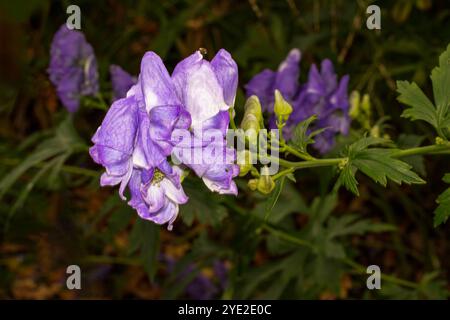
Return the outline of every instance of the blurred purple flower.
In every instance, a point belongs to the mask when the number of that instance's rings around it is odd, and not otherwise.
[[[329,151],[334,146],[336,133],[347,134],[350,124],[348,94],[347,96],[349,78],[347,75],[338,80],[331,61],[327,59],[322,61],[320,73],[314,64],[310,69],[307,82],[302,85],[298,85],[299,71],[299,63],[301,56],[299,49],[293,49],[279,67],[277,72],[266,69],[252,78],[246,86],[247,96],[257,95],[261,102],[263,110],[270,113],[269,126],[276,129],[276,120],[273,111],[275,89],[279,90],[283,96],[293,106],[293,110],[282,132],[287,140],[291,138],[296,125],[301,121],[306,119],[315,113],[319,119],[309,129],[314,130],[326,128],[328,129],[316,137],[314,147],[322,153]]]
[[[136,77],[131,76],[130,74],[117,65],[111,65],[109,69],[111,78],[113,94],[111,99],[114,101],[118,99],[126,97],[127,92],[137,81]]]
[[[51,45],[50,56],[50,64],[48,70],[51,82],[55,85],[59,97],[63,104],[69,112],[74,112],[78,109],[81,96],[95,95],[99,89],[98,81],[97,64],[92,46],[86,40],[84,34],[78,31],[68,29],[64,23],[55,34]]]
[[[348,93],[348,86],[349,76],[345,75],[338,81],[332,62],[326,58],[321,64],[321,69],[320,73],[314,63],[310,69],[307,82],[301,89],[300,93],[293,103],[294,110],[289,119],[286,128],[289,137],[296,124],[314,114],[318,116],[318,121],[312,125],[311,130],[323,128],[327,128],[324,132],[316,137],[314,147],[323,153],[328,151],[335,145],[335,134],[348,134],[350,123]]]
[[[289,103],[293,100],[299,89],[298,80],[300,71],[299,64],[301,57],[301,52],[297,49],[292,49],[284,61],[279,66],[277,72],[267,69],[266,69],[253,77],[245,87],[248,97],[255,95],[259,98],[263,112],[266,111],[273,113],[274,107],[274,92],[277,88]]]

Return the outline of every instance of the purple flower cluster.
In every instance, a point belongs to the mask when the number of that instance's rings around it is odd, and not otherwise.
[[[283,133],[286,139],[290,138],[296,125],[301,121],[315,114],[319,119],[312,125],[311,130],[316,130],[322,128],[327,128],[322,134],[316,137],[314,147],[322,153],[329,151],[334,146],[336,133],[347,134],[350,126],[348,92],[348,75],[343,76],[339,82],[332,63],[329,59],[322,60],[320,71],[314,63],[310,68],[307,82],[303,84],[298,83],[301,54],[298,49],[292,49],[277,71],[266,69],[252,78],[246,86],[247,96],[255,95],[260,98],[262,109],[272,115],[270,121],[271,128],[276,128],[274,110],[274,92],[277,88],[286,100],[292,105],[293,111],[283,129]]]
[[[56,33],[51,44],[51,55],[50,64],[48,70],[51,82],[55,85],[59,97],[63,104],[69,112],[74,112],[78,109],[81,96],[96,95],[99,89],[98,80],[97,63],[92,46],[87,42],[82,32],[68,29],[64,23]]]
[[[228,109],[233,105],[237,87],[237,67],[229,53],[221,49],[210,63],[198,51],[180,62],[170,76],[159,56],[152,52],[147,52],[141,62],[141,68],[137,83],[130,88],[125,97],[115,101],[92,139],[94,145],[89,151],[95,162],[104,166],[106,171],[101,177],[100,185],[120,185],[119,194],[124,199],[124,191],[128,185],[131,196],[129,203],[138,213],[140,217],[161,224],[167,223],[170,230],[178,213],[179,205],[187,202],[188,198],[184,192],[181,183],[184,167],[191,168],[205,183],[213,191],[222,193],[237,194],[237,189],[233,179],[239,172],[239,167],[234,164],[235,158],[234,150],[227,147],[224,142],[229,120]],[[220,150],[198,163],[191,162],[188,157],[180,157],[181,165],[172,165],[168,160],[174,149],[178,149],[177,154],[189,154],[209,148],[214,144],[214,151],[219,141]],[[178,129],[192,136],[193,144],[181,144],[172,137]],[[220,141],[205,140],[201,137],[206,128],[218,130],[222,135]],[[228,154],[227,161],[217,161],[219,154]]]

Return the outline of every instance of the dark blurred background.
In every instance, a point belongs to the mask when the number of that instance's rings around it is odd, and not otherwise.
[[[301,272],[294,267],[274,269],[271,264],[282,266],[289,251],[273,251],[267,243],[252,239],[251,245],[242,234],[252,226],[250,221],[238,217],[229,206],[216,206],[213,197],[194,200],[173,232],[159,231],[143,232],[148,226],[136,227],[135,214],[121,204],[114,190],[98,188],[97,178],[71,175],[69,167],[51,186],[45,181],[34,181],[33,169],[24,174],[7,191],[0,204],[0,298],[16,299],[77,298],[158,298],[196,297],[185,289],[192,279],[183,281],[169,274],[181,272],[199,259],[205,263],[196,270],[215,285],[214,293],[207,297],[331,298],[442,298],[449,287],[450,271],[449,224],[433,229],[432,218],[436,197],[445,187],[440,178],[450,167],[446,157],[426,157],[419,168],[428,185],[409,187],[391,185],[385,189],[361,177],[359,199],[343,190],[332,214],[339,216],[349,211],[396,226],[396,232],[350,236],[345,243],[346,252],[365,266],[377,261],[384,271],[423,287],[393,286],[385,296],[365,290],[365,278],[353,275],[351,270],[336,265],[338,275],[328,281],[303,285],[305,291],[276,288],[270,279],[278,274],[300,282]],[[310,65],[328,57],[332,60],[339,75],[350,74],[350,89],[370,94],[375,120],[386,116],[390,118],[384,132],[395,140],[402,134],[421,135],[426,143],[432,143],[435,135],[426,124],[408,121],[400,117],[403,107],[396,101],[395,80],[414,80],[430,96],[432,91],[428,75],[450,40],[450,4],[447,0],[347,1],[340,0],[220,1],[37,1],[0,1],[0,176],[4,175],[17,165],[33,150],[31,146],[59,124],[66,114],[47,76],[50,43],[54,34],[67,18],[66,7],[76,3],[81,9],[81,30],[93,47],[99,64],[101,91],[111,91],[108,69],[110,64],[118,64],[133,75],[138,73],[141,58],[146,50],[153,50],[162,57],[170,71],[179,60],[201,47],[206,48],[210,59],[221,48],[227,49],[239,65],[240,79],[236,107],[239,118],[244,100],[243,86],[253,75],[265,68],[275,69],[292,47],[302,50],[301,81],[306,78]],[[291,222],[300,228],[309,218],[302,208],[317,196],[325,198],[328,181],[313,170],[309,173],[302,172],[281,201],[279,212],[292,212]],[[76,130],[86,144],[104,115],[101,110],[82,110],[73,116]],[[65,288],[66,267],[70,264],[81,264],[84,274],[82,291],[70,291]],[[370,3],[381,6],[381,31],[366,29],[366,8]],[[155,267],[146,266],[145,241],[159,240],[160,250],[152,253]],[[70,165],[100,171],[86,156],[69,158]],[[218,261],[224,265],[230,283],[222,288],[214,265]],[[12,215],[11,208],[31,181],[33,188]],[[236,204],[258,211],[243,191]],[[166,256],[178,261],[176,272],[166,265]],[[247,249],[245,262],[235,256]],[[134,234],[150,235],[143,240]],[[324,273],[334,274],[333,268]],[[220,252],[212,257],[210,252]]]

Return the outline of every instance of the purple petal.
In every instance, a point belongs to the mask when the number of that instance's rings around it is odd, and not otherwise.
[[[164,189],[157,185],[152,185],[151,182],[148,186],[142,189],[142,192],[144,200],[148,206],[148,210],[149,214],[157,212],[165,205],[166,201]]]
[[[164,149],[156,142],[151,138],[151,120],[145,109],[139,109],[139,129],[137,137],[136,144],[133,154],[133,162],[135,166],[139,168],[148,169],[152,167],[158,167],[160,163],[164,161],[167,155]]]
[[[301,55],[300,51],[297,49],[292,49],[284,61],[280,65],[275,79],[274,90],[277,89],[282,93],[283,97],[289,100],[292,99],[298,90],[298,80],[300,71],[299,66]]]
[[[144,56],[141,62],[141,72],[139,77],[139,81],[145,101],[146,110],[149,111],[155,107],[162,106],[180,105],[180,102],[175,93],[174,85],[167,70],[164,65],[160,57],[155,52],[147,52]]]
[[[220,49],[213,59],[211,61],[211,65],[221,86],[222,86],[224,99],[228,106],[232,107],[234,104],[238,82],[238,68],[236,63],[231,56],[229,52],[224,49]]]
[[[228,110],[228,107],[224,100],[222,88],[209,62],[205,61],[199,51],[193,54],[182,61],[176,66],[172,76],[178,96],[187,110],[191,114],[192,127],[201,127],[204,121],[214,116],[221,111]]]
[[[105,117],[101,125],[92,139],[95,145],[90,150],[91,155],[96,162],[103,165],[109,174],[114,175],[123,175],[128,169],[128,160],[131,156],[133,152],[135,139],[138,126],[138,117],[136,104],[133,97],[118,100],[112,105]]]
[[[336,89],[337,85],[337,76],[334,71],[334,68],[332,62],[328,59],[326,59],[322,61],[321,66],[321,75],[325,91],[327,95],[331,93]]]

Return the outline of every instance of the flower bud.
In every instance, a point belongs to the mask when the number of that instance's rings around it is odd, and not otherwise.
[[[256,133],[258,133],[260,129],[260,126],[258,120],[255,115],[251,114],[246,114],[243,119],[241,123],[241,128],[245,130],[246,131],[250,129],[255,130]]]
[[[277,117],[283,119],[281,120],[286,121],[289,117],[293,110],[291,105],[285,100],[279,90],[275,90],[275,98],[274,111]]]
[[[350,109],[349,114],[352,119],[356,119],[359,117],[360,113],[360,93],[357,91],[352,91],[352,92],[349,99],[350,105]]]
[[[371,106],[370,97],[368,94],[364,94],[361,99],[360,93],[357,91],[353,91],[350,96],[349,100],[350,104],[350,110],[349,114],[352,119],[358,121],[363,128],[370,131],[371,125]]]
[[[252,168],[253,167],[252,162],[252,156],[251,152],[248,151],[250,150],[241,150],[243,151],[238,151],[237,156],[237,162],[240,168],[240,171],[239,176],[245,176]]]
[[[363,111],[366,115],[368,117],[372,116],[371,115],[371,107],[370,98],[368,94],[364,94],[363,99],[362,97],[361,107]]]
[[[259,191],[264,194],[268,194],[272,192],[275,187],[275,183],[271,176],[270,177],[268,167],[263,167],[261,170],[261,175],[258,180],[257,187],[258,191]]]
[[[261,105],[259,99],[256,95],[251,95],[247,100],[244,107],[245,111],[241,126],[244,130],[253,129],[257,132],[263,127],[263,119]]]
[[[257,189],[258,181],[257,179],[252,179],[248,181],[248,187],[251,189],[249,190],[255,191]]]

